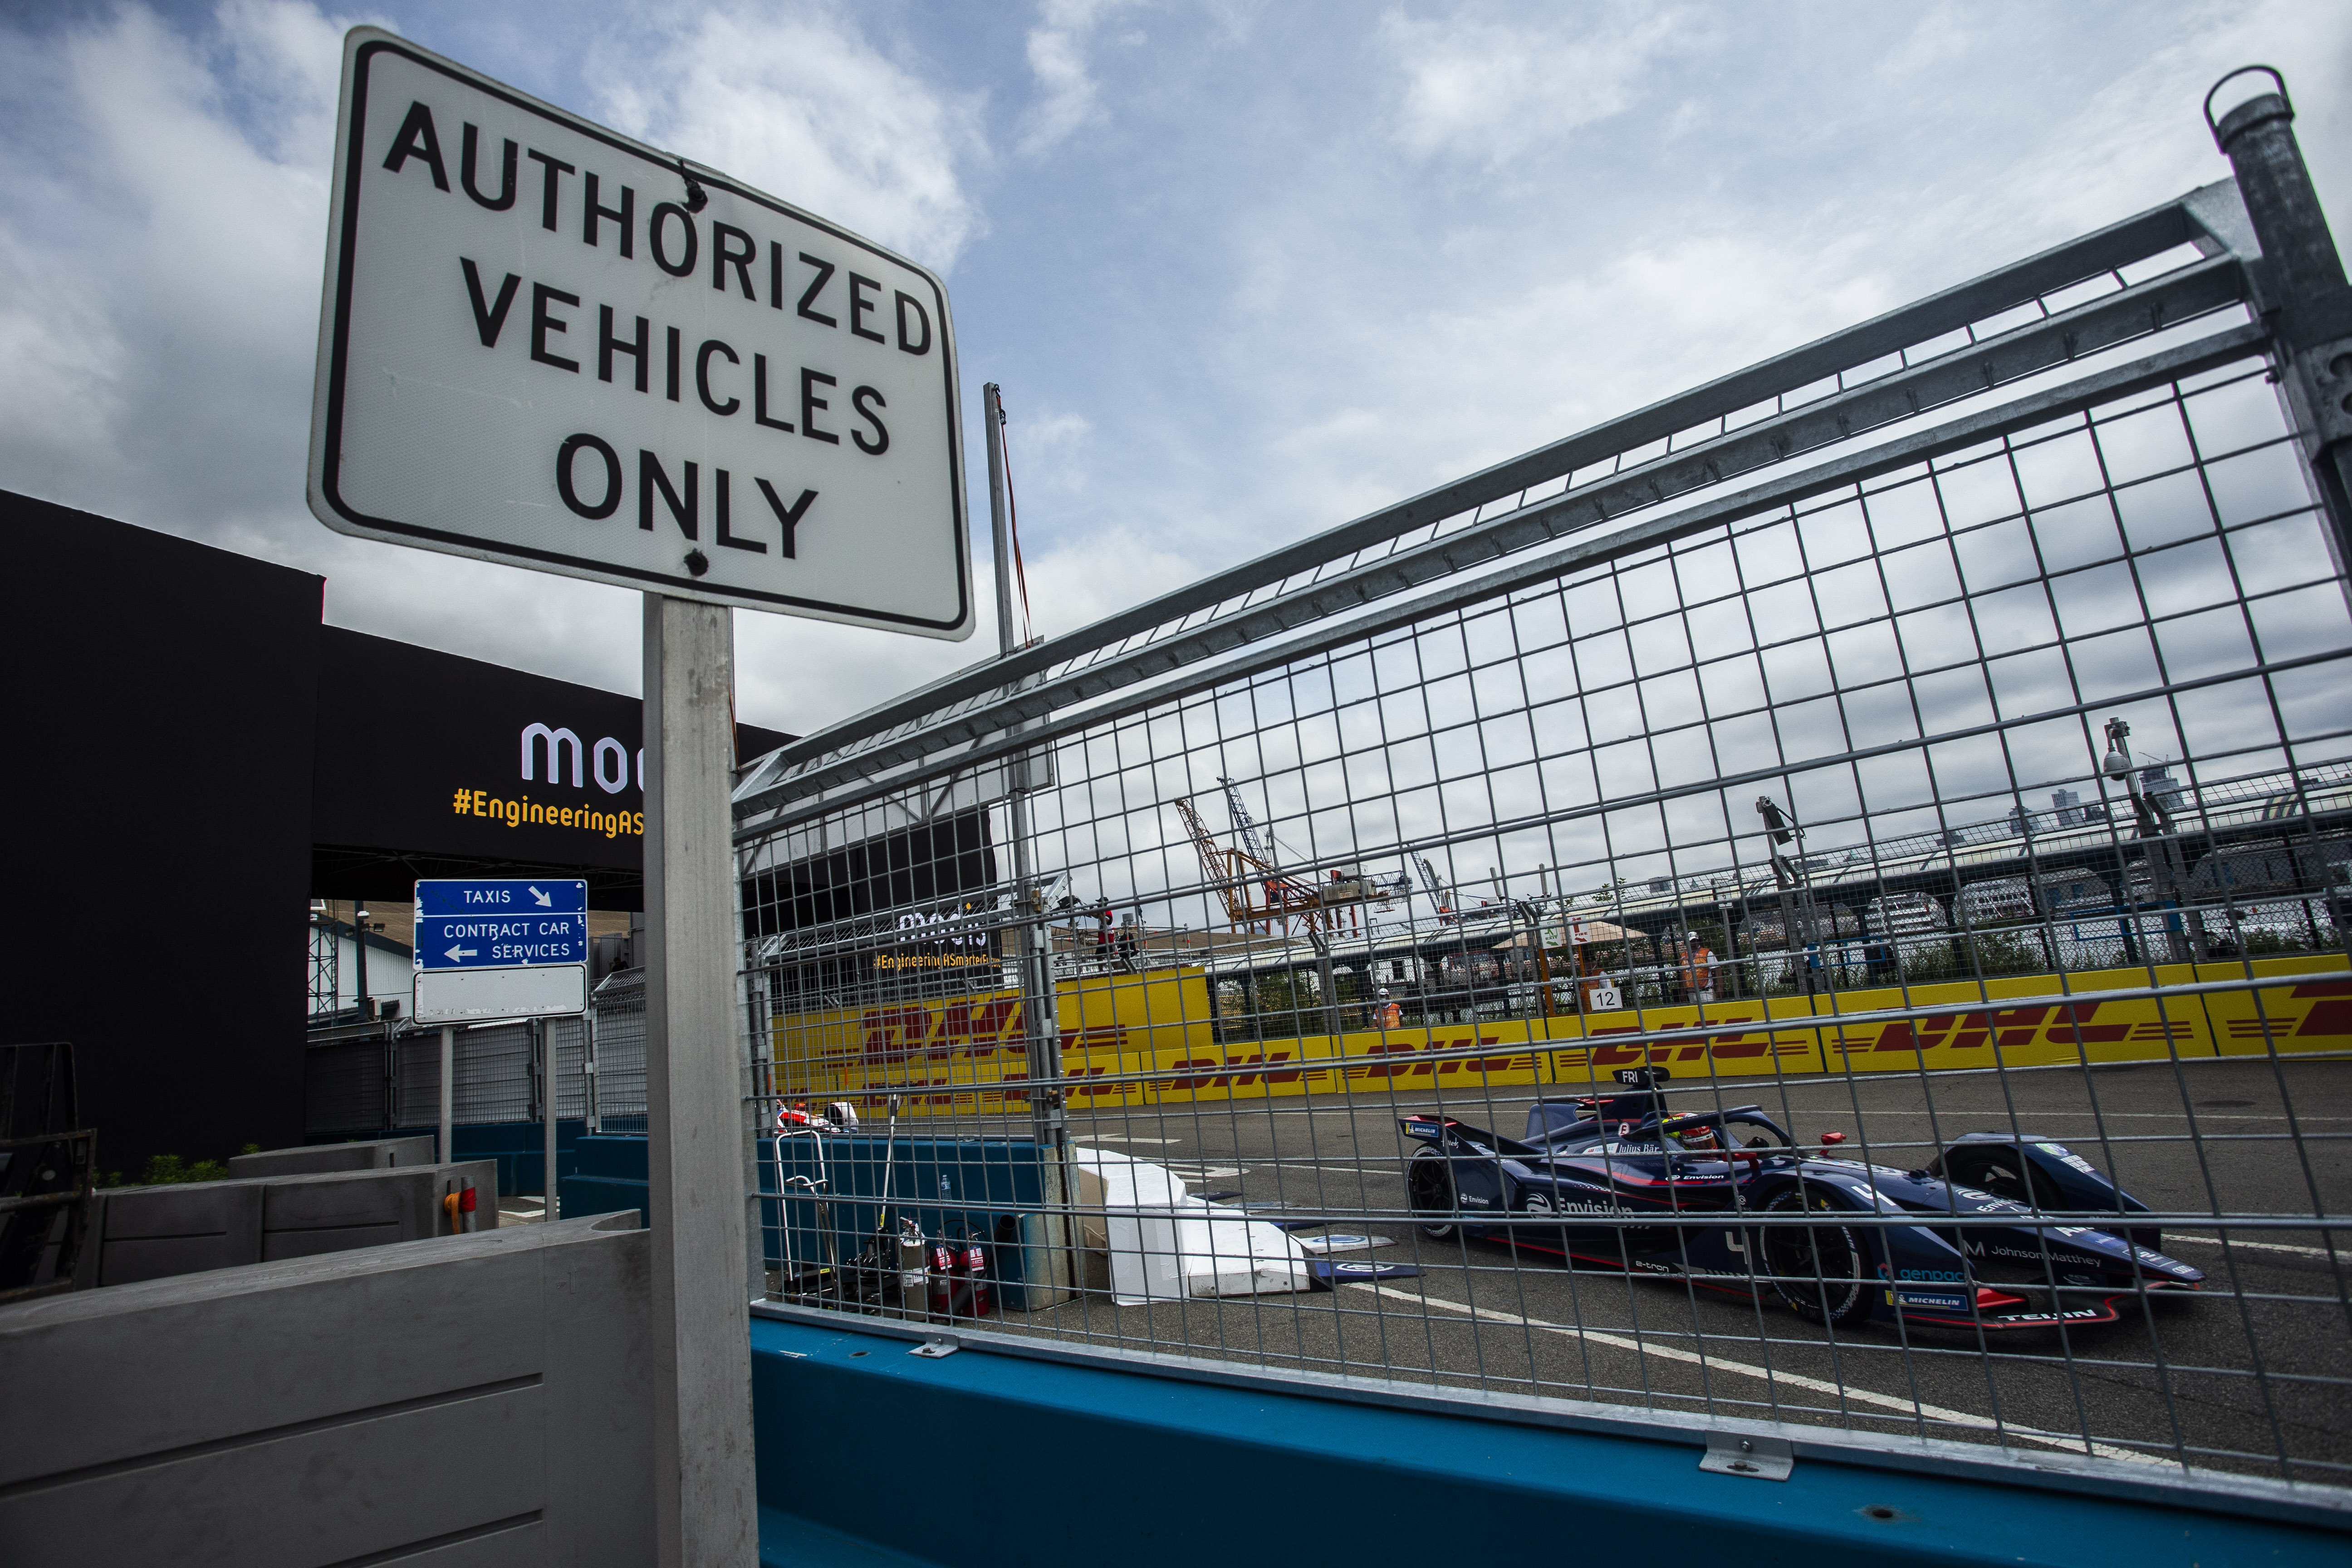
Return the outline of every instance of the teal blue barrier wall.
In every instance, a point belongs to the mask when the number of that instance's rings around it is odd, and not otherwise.
[[[989,1246],[992,1277],[1008,1291],[1006,1305],[1020,1309],[1022,1280],[1044,1274],[1041,1238],[1033,1213],[1041,1201],[1042,1183],[1037,1146],[1028,1141],[846,1136],[783,1139],[780,1166],[775,1140],[759,1142],[759,1191],[777,1194],[780,1182],[823,1179],[825,1185],[783,1203],[771,1196],[761,1203],[764,1256],[772,1267],[789,1257],[803,1264],[824,1258],[818,1201],[832,1229],[835,1259],[852,1259],[868,1245],[880,1213],[887,1156],[889,1208],[898,1216],[911,1217],[927,1237],[973,1237]],[[569,1218],[635,1208],[647,1214],[647,1142],[642,1135],[605,1134],[583,1138],[570,1152],[560,1151],[562,1215]],[[1024,1210],[1031,1211],[1026,1237],[1019,1233]]]
[[[458,1125],[452,1130],[457,1160],[496,1159],[499,1170],[499,1190],[501,1196],[544,1193],[544,1123],[537,1121]],[[584,1120],[558,1121],[558,1182],[566,1182],[576,1164],[576,1151],[581,1141],[588,1136]],[[436,1126],[394,1129],[382,1136],[436,1136]],[[643,1158],[637,1163],[642,1182]],[[611,1212],[600,1209],[582,1212]]]
[[[1973,1476],[1886,1468],[1858,1448],[1849,1463],[1801,1456],[1786,1482],[1701,1472],[1696,1443],[1550,1429],[1475,1415],[1447,1415],[1252,1386],[1229,1386],[968,1349],[936,1361],[913,1355],[905,1338],[754,1316],[751,1331],[762,1564],[1009,1562],[1181,1567],[1488,1557],[1811,1565],[2038,1564],[2126,1568],[2346,1563],[2352,1538],[2329,1528]]]

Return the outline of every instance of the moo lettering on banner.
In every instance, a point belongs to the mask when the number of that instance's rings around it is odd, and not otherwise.
[[[952,333],[944,288],[929,270],[775,198],[541,103],[388,35],[363,28],[347,52],[313,417],[309,500],[327,525],[349,533],[718,603],[959,639],[972,626]]]

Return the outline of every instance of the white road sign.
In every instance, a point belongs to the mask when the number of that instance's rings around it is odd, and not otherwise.
[[[454,1023],[533,1016],[572,1015],[584,1012],[587,992],[585,966],[576,964],[556,964],[528,968],[420,970],[415,973],[411,1016],[421,1023]]]
[[[375,28],[347,35],[310,465],[311,510],[339,531],[718,603],[961,639],[972,626],[952,327],[943,284],[927,269],[775,198],[549,106]]]

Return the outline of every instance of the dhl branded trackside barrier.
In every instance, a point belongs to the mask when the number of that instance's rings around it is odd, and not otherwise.
[[[1063,1070],[1075,1110],[1360,1091],[1477,1095],[1482,1086],[1591,1085],[1624,1065],[1668,1065],[1676,1078],[1742,1078],[1843,1069],[1871,1071],[1944,1068],[2352,1050],[2352,981],[2296,981],[2296,975],[2341,970],[2342,959],[2324,954],[2256,962],[2255,977],[2280,982],[2259,989],[2103,999],[2098,993],[2146,988],[2147,969],[2016,976],[1985,983],[1943,984],[1728,1002],[1568,1017],[1214,1044],[1204,971],[1193,968],[1063,981],[1058,992]],[[776,1092],[877,1107],[895,1090],[911,1113],[990,1112],[1025,1106],[1030,1078],[1020,997],[1006,993],[774,1018]],[[2242,980],[2238,964],[2158,966],[2158,986]],[[1950,1011],[1901,1020],[1839,1024],[1829,1016],[1949,1004]],[[1615,1037],[1712,1026],[1706,1035],[1664,1041]]]

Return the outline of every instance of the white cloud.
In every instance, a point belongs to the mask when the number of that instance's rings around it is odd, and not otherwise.
[[[1081,491],[1086,488],[1087,450],[1094,427],[1090,419],[1073,412],[1030,413],[1014,420],[1008,427],[1006,444],[1017,493],[1034,497],[1050,492],[1063,494]]]
[[[47,79],[50,109],[63,123],[59,161],[16,159],[0,192],[0,261],[22,280],[0,307],[0,330],[24,363],[53,367],[39,382],[9,377],[10,416],[0,423],[0,461],[14,484],[88,506],[195,531],[254,510],[299,513],[327,190],[338,29],[301,6],[236,4],[218,16],[218,61],[142,8],[127,8],[100,26],[15,43],[21,69]],[[260,127],[248,135],[224,106],[234,100]]]
[[[1392,11],[1381,19],[1381,38],[1406,79],[1395,134],[1410,150],[1423,155],[1445,153],[1499,164],[1619,113],[1631,103],[1660,56],[1692,46],[1696,26],[1690,15],[1672,9],[1626,5],[1608,9],[1588,18],[1555,17],[1527,25],[1462,17],[1417,21]]]
[[[301,493],[343,22],[296,0],[229,0],[185,25],[136,5],[41,32],[0,21],[0,485],[324,574],[330,622],[627,692],[639,686],[638,595],[608,587],[341,537],[310,517]],[[653,50],[636,40],[633,130],[849,223],[934,265],[945,266],[979,229],[979,211],[961,184],[960,161],[984,156],[971,102],[929,89],[822,10],[756,20],[736,12],[704,14]],[[970,649],[802,624],[780,640],[764,625],[748,636],[746,720],[807,729],[973,657]]]
[[[2246,58],[2284,58],[2300,95],[2304,149],[2343,226],[2352,10],[2175,5],[2147,26],[2131,12],[1698,14],[1491,5],[1379,16],[1207,3],[1139,41],[1092,3],[898,23],[825,5],[583,7],[454,26],[422,0],[387,0],[412,36],[854,225],[936,267],[955,260],[968,389],[994,375],[1016,391],[1013,447],[1037,619],[1060,630],[1937,289],[2220,175],[2194,106],[2213,76]],[[636,597],[600,586],[346,539],[310,520],[300,496],[341,24],[299,0],[232,0],[201,16],[129,6],[42,26],[0,19],[0,484],[325,573],[334,622],[628,691],[638,680]],[[737,617],[745,719],[807,730],[984,655],[994,646],[984,522],[977,547],[982,628],[961,646],[756,615]],[[1102,160],[995,163],[986,142],[1062,148],[1117,113]],[[987,514],[977,423],[966,429],[977,520]]]
[[[824,10],[748,6],[706,12],[694,25],[656,38],[629,35],[603,47],[600,66],[589,73],[614,123],[635,136],[741,177],[793,204],[839,221],[935,268],[946,270],[982,226],[981,213],[961,183],[959,163],[983,155],[975,100],[941,93],[877,51],[844,20]]]
[[[1088,68],[1086,50],[1089,34],[1105,16],[1119,7],[1124,0],[1042,0],[1038,23],[1027,35],[1025,53],[1039,95],[1024,117],[1019,146],[1032,156],[1048,150],[1084,126],[1103,118],[1097,86]]]

